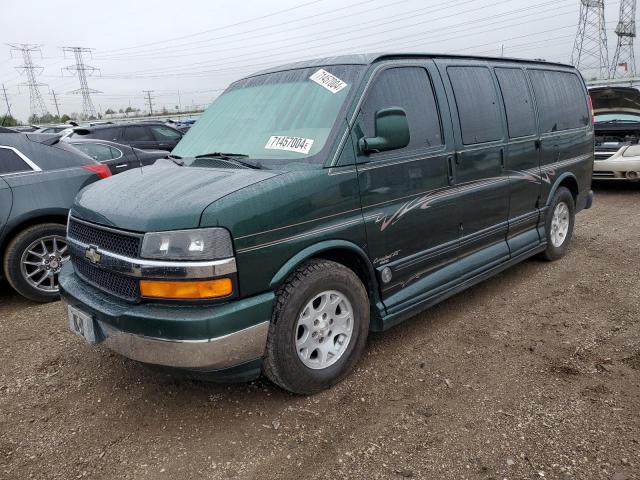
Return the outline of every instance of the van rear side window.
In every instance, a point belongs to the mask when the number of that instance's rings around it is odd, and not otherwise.
[[[589,124],[589,114],[583,85],[580,79],[573,73],[555,71],[531,69],[529,73],[531,78],[539,114],[540,126],[541,133],[547,133],[583,127]]]
[[[521,69],[511,68],[496,68],[495,71],[503,99],[506,113],[508,130],[510,139],[532,135],[536,133],[535,113],[531,96],[525,75]]]

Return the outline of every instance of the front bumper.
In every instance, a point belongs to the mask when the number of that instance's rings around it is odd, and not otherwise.
[[[593,180],[619,180],[636,181],[640,179],[640,158],[636,157],[625,157],[622,155],[623,149],[613,154],[610,158],[594,161]]]
[[[219,305],[185,305],[149,303],[141,304],[131,304],[106,294],[82,281],[75,273],[69,262],[60,272],[59,279],[61,296],[65,302],[92,316],[96,333],[96,341],[124,356],[140,362],[192,370],[224,370],[259,359],[263,356],[266,343],[274,295],[272,292]]]

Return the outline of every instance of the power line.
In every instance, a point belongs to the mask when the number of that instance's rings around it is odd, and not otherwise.
[[[163,44],[168,43],[173,43],[177,40],[195,37],[209,33],[218,31],[229,28],[246,24],[251,22],[260,20],[278,15],[302,8],[325,1],[326,0],[313,0],[302,4],[292,7],[249,19],[224,26],[213,28],[187,35],[166,39],[159,41],[142,44],[135,46],[126,47],[105,52],[105,53],[129,50],[141,48],[148,46]]]
[[[92,75],[100,69],[84,64],[83,53],[90,53],[92,50],[88,48],[80,47],[61,47],[64,53],[70,52],[74,55],[76,63],[75,64],[64,68],[64,70],[77,74],[80,84],[80,88],[69,93],[82,94],[83,113],[87,118],[92,117],[97,117],[97,113],[91,98],[91,93],[102,93],[97,90],[90,89],[88,86],[87,77]]]
[[[636,69],[634,45],[634,40],[636,36],[636,0],[621,0],[620,7],[619,21],[614,33],[618,36],[617,46],[611,66],[611,74],[612,78],[621,77],[635,77],[636,73]],[[625,67],[621,72],[619,67]]]
[[[147,50],[132,53],[126,56],[112,56],[100,57],[101,59],[112,60],[122,59],[127,60],[139,57],[147,57],[156,56],[160,50],[164,58],[173,57],[183,57],[182,53],[194,55],[201,55],[205,53],[220,52],[221,50],[208,50],[202,51],[198,49],[214,44],[218,46],[232,44],[239,42],[245,44],[247,40],[257,39],[261,47],[267,38],[298,30],[307,30],[311,26],[316,26],[327,23],[333,23],[357,15],[370,13],[374,10],[369,7],[351,12],[348,17],[343,13],[334,17],[319,20],[318,17],[331,14],[374,2],[380,0],[367,0],[356,3],[286,22],[293,26],[271,32],[249,36],[245,34],[268,29],[272,29],[281,26],[280,24],[263,26],[249,30],[212,37],[202,40],[180,44],[173,44],[164,48]],[[400,14],[404,16],[426,10],[432,13],[448,9],[429,7],[410,11],[406,11]],[[450,4],[455,7],[472,2],[468,1],[451,0],[440,4],[439,7]],[[374,11],[378,12],[382,9],[389,8],[409,0],[400,0],[385,4]],[[358,20],[358,27],[382,19],[376,18],[368,21]],[[331,31],[344,31],[344,27],[335,27]],[[387,16],[382,17],[388,20],[401,15]],[[196,47],[192,45],[205,43],[204,47]],[[301,23],[302,20],[312,20],[307,23]],[[236,40],[229,37],[242,36]],[[165,55],[169,53],[174,55]]]
[[[41,52],[41,46],[33,44],[6,44],[11,47],[11,52],[17,51],[21,53],[24,64],[15,69],[26,74],[27,82],[18,85],[28,87],[30,94],[30,115],[41,116],[47,115],[48,111],[38,87],[46,86],[46,84],[37,82],[36,76],[42,73],[42,67],[35,65],[32,58],[32,52]]]
[[[292,47],[291,52],[281,49],[275,53],[264,55],[259,51],[247,55],[259,55],[260,59],[276,57],[283,63],[309,57],[308,49],[323,49],[325,55],[334,55],[347,50],[351,51],[365,49],[378,45],[385,47],[403,45],[415,46],[422,43],[437,44],[483,33],[494,32],[494,28],[478,31],[471,31],[464,26],[470,24],[476,25],[484,21],[515,14],[520,14],[535,7],[526,8],[460,23],[454,28],[447,26],[435,29],[430,29],[426,36],[424,32],[418,32],[394,38],[359,45],[355,45],[351,42],[360,38],[368,37],[376,34],[369,33],[351,38],[326,43],[326,36],[318,40],[307,42],[307,53],[301,56],[298,46]],[[206,67],[226,66],[236,63],[245,63],[241,68],[228,68],[209,70],[189,70],[181,72],[175,72],[180,68],[187,68],[191,66],[175,67],[170,69],[170,73],[154,74],[158,69],[144,70],[111,75],[106,78],[157,78],[197,76],[249,68],[272,65],[275,63],[270,61],[253,64],[246,64],[247,59],[241,59],[242,55],[235,55],[230,57],[222,57],[218,59],[219,63],[208,63]],[[536,7],[550,5],[554,6],[548,11],[556,12],[556,18],[558,15],[557,0],[547,2]],[[513,19],[504,19],[488,23],[482,27],[487,27],[513,21]],[[327,50],[327,46],[348,44],[344,48],[336,50]],[[531,21],[524,21],[506,26],[517,26],[529,24]],[[296,57],[282,58],[283,53],[295,53]],[[518,19],[545,12],[544,10],[527,15],[519,15]],[[315,43],[319,41],[323,43],[315,47],[309,47],[308,43]],[[424,37],[416,44],[416,36]],[[413,25],[428,23],[431,19],[424,22],[419,22]],[[503,2],[497,2],[493,4],[505,3],[511,0],[507,0]],[[528,35],[539,35],[539,31]],[[441,30],[445,33],[444,37],[439,33]],[[396,31],[397,29],[385,31],[388,32]],[[409,38],[413,39],[408,41],[402,41]],[[167,71],[166,66],[162,71]],[[465,35],[459,34],[465,31]],[[143,74],[149,72],[148,76]],[[266,52],[274,50],[270,49]]]
[[[609,78],[609,66],[606,29],[605,30],[604,0],[580,0],[580,17],[571,59],[571,63],[584,73],[589,72],[595,72],[599,78]]]
[[[429,19],[415,23],[403,25],[404,29],[423,25],[460,16],[460,12],[450,13],[444,16],[434,17],[435,13],[450,10],[451,7],[419,9],[381,18],[358,22],[357,28],[334,27],[310,34],[304,31],[301,35],[289,37],[285,43],[278,39],[268,41],[263,38],[259,42],[260,49],[244,54],[236,54],[232,56],[218,58],[217,60],[232,60],[236,63],[242,62],[241,58],[249,56],[264,58],[263,53],[274,52],[267,56],[277,56],[281,54],[283,46],[299,52],[301,41],[308,50],[310,45],[319,43],[318,48],[324,48],[327,44],[327,38],[334,40],[331,44],[344,43],[361,38],[380,35],[384,33],[395,32],[397,28],[386,30],[377,30],[376,27],[383,27],[408,18],[413,19],[429,14]],[[483,10],[489,7],[510,3],[511,0],[500,0],[466,10],[465,13]],[[519,12],[520,10],[518,10],[462,23],[457,23],[456,28],[465,24],[476,24],[480,21]],[[196,52],[200,54],[229,53],[233,47]],[[455,6],[460,7],[471,3],[477,5],[477,0],[468,0],[461,2],[457,0],[443,4],[455,3]],[[187,65],[180,66],[173,68],[191,67],[195,65],[205,65],[210,62],[191,62]],[[184,54],[165,55],[163,50],[162,58],[183,58]],[[429,33],[441,30],[450,30],[452,26],[448,25],[444,28],[430,29]],[[271,47],[263,48],[274,43],[278,45],[277,52]],[[349,38],[338,41],[338,37],[349,36]],[[390,4],[387,6],[395,5],[405,0],[401,0]],[[366,32],[360,35],[352,36],[356,32]],[[521,10],[530,10],[536,6],[526,8]],[[424,35],[423,30],[417,34]],[[189,49],[184,52],[193,51]],[[157,68],[151,70],[161,70]]]

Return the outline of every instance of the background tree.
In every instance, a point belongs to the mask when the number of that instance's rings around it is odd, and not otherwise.
[[[0,126],[8,127],[17,126],[20,124],[14,117],[7,114],[0,117]]]

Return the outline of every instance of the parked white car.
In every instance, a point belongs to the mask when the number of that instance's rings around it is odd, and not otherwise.
[[[595,119],[595,158],[593,176],[593,180],[615,180],[636,181],[640,180],[640,91],[632,87],[598,87],[590,89],[590,95],[593,103]]]

